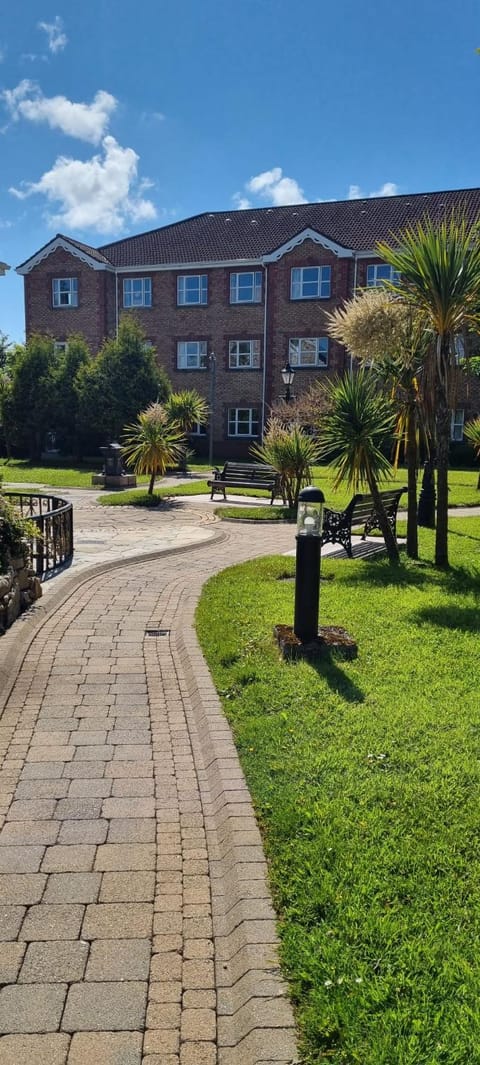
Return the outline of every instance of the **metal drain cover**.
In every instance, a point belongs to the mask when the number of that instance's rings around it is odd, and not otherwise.
[[[146,629],[145,632],[145,637],[154,638],[166,636],[170,634],[170,630],[166,629]]]

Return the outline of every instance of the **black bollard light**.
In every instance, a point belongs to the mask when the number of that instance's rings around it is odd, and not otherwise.
[[[322,491],[314,487],[307,487],[299,492],[298,516],[297,514],[295,600],[294,633],[304,644],[314,640],[318,634],[319,598],[321,539],[323,522],[324,496]]]

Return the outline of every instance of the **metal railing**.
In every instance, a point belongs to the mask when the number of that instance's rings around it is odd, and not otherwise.
[[[39,535],[29,536],[32,563],[37,576],[41,577],[46,573],[68,562],[73,556],[74,547],[73,530],[73,507],[71,503],[53,495],[5,490],[4,495],[11,499],[23,518],[28,519],[38,527]]]

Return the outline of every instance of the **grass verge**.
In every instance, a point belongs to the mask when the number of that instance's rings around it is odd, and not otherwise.
[[[205,481],[198,480],[178,485],[165,485],[155,489],[151,497],[144,491],[133,489],[99,496],[98,500],[102,505],[135,506],[158,506],[161,501],[168,498],[201,495],[210,495],[211,490]],[[235,489],[235,494],[263,497],[269,497],[270,493],[260,490],[249,491],[242,489]]]
[[[263,833],[280,927],[283,966],[290,983],[301,1034],[302,1061],[308,1065],[462,1065],[479,1060],[480,1014],[478,1010],[480,915],[480,844],[478,803],[480,731],[478,632],[480,621],[480,518],[451,520],[451,571],[438,573],[424,558],[433,554],[433,533],[420,529],[422,561],[391,568],[386,561],[357,562],[325,559],[322,571],[335,579],[321,583],[321,622],[344,625],[359,642],[359,657],[355,662],[327,661],[319,665],[282,663],[272,639],[273,623],[293,621],[293,559],[273,557],[230,568],[207,583],[197,611],[198,634],[232,728]]]
[[[238,506],[224,506],[218,507],[215,511],[215,515],[223,520],[276,521],[296,521],[296,512],[287,506],[260,506],[246,507]]]

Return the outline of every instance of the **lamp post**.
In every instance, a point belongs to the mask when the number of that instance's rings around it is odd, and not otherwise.
[[[324,496],[322,491],[312,486],[300,491],[297,517],[295,599],[294,633],[304,643],[308,643],[317,638],[318,634],[321,541],[323,522]]]
[[[283,382],[286,387],[285,397],[284,398],[286,403],[289,403],[292,399],[290,390],[294,380],[295,372],[289,362],[287,363],[281,372]]]
[[[216,378],[216,356],[212,351],[208,357],[208,366],[210,374],[210,422],[209,445],[209,465],[213,466],[213,447],[214,425],[215,386]]]

